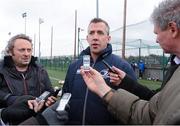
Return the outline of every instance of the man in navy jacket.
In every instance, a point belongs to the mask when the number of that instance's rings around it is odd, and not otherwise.
[[[69,124],[117,124],[117,120],[114,119],[107,110],[106,106],[100,98],[87,89],[87,88],[81,76],[78,72],[80,68],[83,64],[83,59],[84,58],[80,57],[77,61],[73,62],[69,67],[65,80],[65,82],[63,88],[63,93],[68,92],[72,93],[72,96],[70,102],[69,120]],[[88,31],[87,40],[89,44],[89,47],[81,52],[81,56],[85,55],[90,55],[91,66],[95,69],[100,72],[108,85],[113,88],[116,89],[121,88],[117,86],[113,86],[110,82],[108,73],[108,69],[103,62],[103,60],[109,64],[111,66],[116,66],[116,67],[121,69],[127,73],[132,79],[136,80],[136,77],[134,72],[129,63],[117,56],[113,54],[112,53],[112,47],[110,43],[109,45],[109,42],[111,38],[109,34],[110,29],[109,26],[106,21],[103,20],[99,18],[96,18],[92,19],[88,27]]]

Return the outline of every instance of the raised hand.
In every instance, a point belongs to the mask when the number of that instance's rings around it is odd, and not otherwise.
[[[107,92],[111,90],[111,88],[107,85],[102,77],[102,75],[94,69],[90,67],[90,70],[88,71],[84,71],[83,67],[81,67],[81,71],[80,72],[87,86],[90,90],[94,92],[101,97],[103,97]]]
[[[112,68],[114,72],[111,72],[109,73],[110,77],[110,82],[116,86],[117,86],[121,83],[124,78],[126,74],[125,72],[119,69],[114,66]]]

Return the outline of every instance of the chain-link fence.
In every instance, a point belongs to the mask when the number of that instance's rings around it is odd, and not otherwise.
[[[169,60],[169,55],[165,55],[160,47],[158,43],[156,43],[155,35],[153,32],[153,25],[148,21],[147,20],[134,24],[126,26],[126,34],[125,51],[125,55],[126,59],[129,63],[133,63],[137,64],[136,67],[136,72],[137,76],[139,75],[138,66],[139,62],[142,61],[145,63],[145,67],[144,78],[155,78],[158,80],[163,80],[164,74]],[[60,57],[56,57],[50,58],[48,57],[41,59],[41,64],[43,64],[46,68],[55,70],[66,71],[71,62],[72,62],[73,58],[72,56],[58,56]],[[122,44],[122,34],[123,30],[122,28],[118,28],[110,32],[111,38],[112,38],[110,42],[112,45],[113,49],[113,53],[120,56],[121,58]],[[79,44],[80,45],[78,50],[82,51],[86,46],[87,48],[87,43],[85,39],[80,39]],[[78,54],[80,53],[79,51]]]
[[[40,61],[42,65],[48,69],[58,70],[63,71],[67,71],[68,67],[72,61],[73,57],[72,59],[72,56],[55,56],[51,58],[49,57],[43,57]]]

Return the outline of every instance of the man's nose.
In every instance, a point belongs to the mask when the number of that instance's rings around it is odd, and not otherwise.
[[[97,41],[99,36],[96,32],[93,36],[93,40],[96,41]]]

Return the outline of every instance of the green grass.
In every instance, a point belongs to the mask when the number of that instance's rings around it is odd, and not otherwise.
[[[51,80],[53,87],[56,86],[61,86],[59,87],[63,86],[58,83],[59,81],[60,80],[64,80],[66,75],[66,71],[62,71],[58,70],[47,69],[48,74]]]
[[[162,82],[160,81],[155,81],[149,80],[139,79],[138,82],[143,85],[149,88],[150,89],[154,90],[159,88],[160,87]]]
[[[58,83],[59,80],[64,80],[66,75],[66,71],[55,70],[53,69],[47,69],[49,75],[52,83],[54,88],[54,86],[58,86],[62,87],[63,86]],[[150,89],[154,90],[160,87],[160,86],[162,82],[158,81],[154,81],[150,80],[139,79],[138,82],[143,85],[149,88]]]

